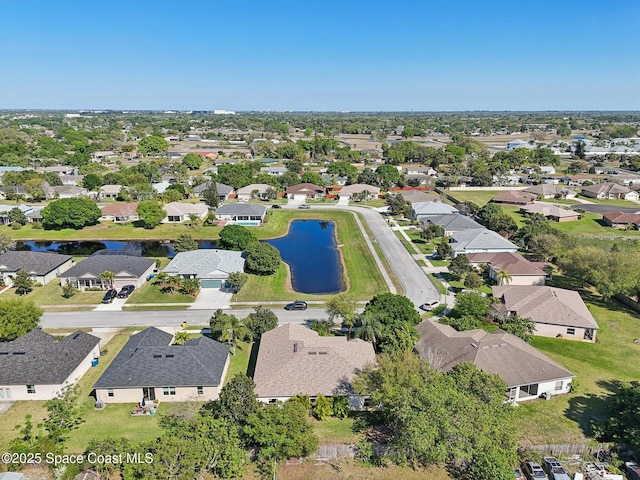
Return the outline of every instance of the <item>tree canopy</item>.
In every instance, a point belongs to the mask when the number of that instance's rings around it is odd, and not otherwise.
[[[0,341],[11,341],[35,329],[38,325],[43,311],[30,300],[17,298],[0,301]]]
[[[166,214],[161,205],[160,205],[154,200],[144,200],[138,204],[137,213],[144,227],[149,229],[153,228],[161,223]]]
[[[247,254],[246,261],[246,270],[257,275],[272,275],[277,271],[281,263],[281,259],[280,252],[274,247],[268,243],[254,242],[247,246],[245,250]]]
[[[80,229],[86,226],[93,225],[97,223],[102,214],[100,209],[95,202],[84,196],[79,198],[66,198],[53,201],[46,206],[41,212],[43,219],[43,224],[45,228],[56,229],[69,228]]]
[[[180,234],[177,238],[173,243],[173,248],[175,253],[179,253],[189,251],[198,250],[198,244],[196,240],[192,236],[188,234]]]
[[[257,242],[257,238],[251,230],[243,226],[233,224],[224,226],[219,235],[219,243],[221,248],[238,251],[245,251],[249,245]]]

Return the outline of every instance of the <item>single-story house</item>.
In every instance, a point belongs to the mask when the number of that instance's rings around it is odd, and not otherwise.
[[[324,197],[326,193],[324,187],[309,183],[302,183],[300,184],[291,186],[286,189],[287,198],[302,201],[309,199],[313,200]]]
[[[164,205],[163,208],[166,213],[166,216],[161,223],[182,223],[190,220],[191,215],[195,215],[202,220],[206,218],[209,210],[207,205],[176,202],[171,202]]]
[[[553,205],[542,203],[534,203],[534,204],[522,206],[519,210],[523,213],[532,214],[536,213],[545,216],[549,221],[559,222],[576,221],[580,219],[580,213],[576,211],[566,209]]]
[[[99,190],[97,196],[99,200],[116,199],[119,195],[123,185],[103,185]]]
[[[28,192],[24,186],[20,185],[15,185],[11,186],[0,186],[0,199],[7,199],[7,194],[11,198],[15,198],[16,195],[21,195],[25,197],[28,197]]]
[[[272,166],[268,166],[266,167],[261,167],[260,170],[261,173],[266,173],[267,175],[274,176],[281,176],[288,171],[286,167]]]
[[[509,387],[505,397],[512,403],[536,399],[545,394],[556,395],[570,392],[571,383],[575,375],[544,354],[516,336],[500,330],[491,333],[479,329],[458,332],[449,325],[440,324],[430,320],[425,320],[416,326],[420,338],[415,348],[421,357],[429,362],[434,369],[445,372],[462,362],[473,362],[477,368],[487,373],[499,375]]]
[[[126,223],[140,219],[137,213],[138,203],[114,203],[101,208],[102,216],[99,220],[106,221],[112,221],[118,223]]]
[[[190,340],[182,345],[171,345],[173,335],[154,327],[150,327],[133,335],[114,359],[93,387],[96,393],[96,399],[109,403],[132,403],[141,402],[144,397],[145,402],[161,401],[173,402],[198,401],[204,402],[217,400],[229,365],[229,346],[204,336]]]
[[[563,197],[561,193],[563,189],[555,185],[548,183],[543,183],[526,188],[522,191],[536,195],[538,197],[546,199]]]
[[[63,185],[81,186],[83,183],[84,175],[60,175],[60,179]]]
[[[524,140],[520,139],[515,139],[507,143],[507,150],[514,150],[520,148],[533,149],[537,148],[532,144]]]
[[[631,190],[625,186],[610,182],[606,182],[604,183],[587,186],[582,188],[582,194],[587,197],[601,199],[622,199],[636,201],[640,198],[638,192]]]
[[[433,176],[437,176],[437,171],[430,167],[414,166],[410,165],[405,168],[405,174],[410,175],[420,175]]]
[[[156,265],[154,259],[128,255],[106,255],[94,254],[89,257],[79,262],[74,266],[60,275],[61,284],[65,284],[68,280],[77,288],[81,289],[98,287],[105,288],[101,279],[100,274],[106,271],[114,272],[115,276],[113,283],[113,287],[117,289],[125,285],[132,284],[138,288],[143,285],[149,275],[153,272]]]
[[[444,236],[450,236],[457,232],[473,229],[482,229],[484,227],[468,216],[460,214],[447,214],[443,215],[431,215],[422,217],[421,222],[424,224],[431,224],[438,225],[443,228]]]
[[[510,242],[496,232],[483,228],[460,231],[455,233],[450,237],[450,246],[452,247],[454,256],[473,253],[490,252],[496,253],[501,252],[509,252],[516,253],[518,249],[517,245]]]
[[[525,205],[533,203],[536,199],[537,195],[530,193],[522,191],[512,190],[503,191],[495,195],[491,200],[494,203],[517,205]]]
[[[433,202],[438,202],[440,201],[439,197],[430,194],[424,191],[415,189],[402,189],[400,190],[390,190],[389,194],[390,193],[394,195],[398,194],[402,195],[403,199],[411,203],[412,204],[416,203]]]
[[[17,208],[21,211],[27,216],[34,212],[34,208],[27,205],[19,204],[21,205],[0,205],[0,225],[10,225],[12,222],[9,217],[9,212],[15,208]]]
[[[244,272],[245,258],[243,252],[212,249],[201,249],[177,253],[163,271],[165,273],[182,278],[195,278],[199,279],[202,288],[221,288],[225,286],[226,280],[232,272]]]
[[[276,189],[272,185],[264,184],[251,184],[237,190],[237,198],[239,202],[247,202],[252,199],[267,199],[267,191]]]
[[[563,338],[591,342],[595,342],[598,324],[577,292],[554,287],[542,286],[503,285],[492,287],[494,297],[500,299],[508,312],[533,321],[536,327],[535,335],[557,338]]]
[[[448,204],[440,202],[419,202],[412,205],[413,218],[418,221],[422,221],[423,217],[434,216],[434,215],[459,214],[459,210]]]
[[[627,213],[617,211],[613,212],[609,212],[603,213],[603,219],[604,223],[611,227],[618,229],[624,229],[631,228],[636,229],[640,228],[640,214],[634,213]]]
[[[235,203],[222,205],[215,210],[215,218],[228,224],[240,224],[244,226],[258,226],[263,223],[267,212],[266,206],[257,204]]]
[[[100,356],[99,338],[81,331],[77,331],[59,340],[54,336],[36,329],[10,342],[0,342],[0,401],[37,400],[49,400],[55,398],[66,385],[74,384],[87,372]]]
[[[540,264],[529,261],[519,254],[508,252],[500,252],[496,253],[470,253],[467,256],[471,265],[479,267],[486,264],[489,268],[489,277],[497,282],[499,281],[498,272],[502,271],[507,272],[510,276],[509,285],[544,285],[547,274],[540,266]]]
[[[151,185],[158,195],[161,195],[173,184],[168,181],[161,181],[163,182],[154,183]]]
[[[69,185],[53,186],[54,196],[61,199],[66,198],[78,198],[84,196],[88,196],[89,192],[86,188]]]
[[[540,168],[540,172],[544,175],[554,175],[556,174],[556,170],[555,167],[546,165],[545,165],[538,167]]]
[[[322,175],[322,180],[325,185],[329,185],[344,186],[346,185],[348,181],[348,177],[341,176],[335,175]]]
[[[38,168],[37,171],[42,172],[50,172],[55,173],[59,175],[78,175],[78,167],[73,166],[69,165],[55,165],[53,166],[49,166]]]
[[[223,184],[216,182],[216,189],[219,197],[219,201],[223,202],[229,199],[230,194],[234,191],[233,187]],[[211,182],[207,182],[193,188],[192,192],[194,196],[202,200],[201,196],[202,192],[208,188]]]
[[[19,251],[8,251],[0,255],[0,278],[8,285],[13,284],[12,280],[17,274],[19,270],[23,270],[27,272],[33,281],[45,285],[56,279],[62,274],[71,268],[75,263],[72,256],[59,254],[51,252]]]
[[[344,187],[340,190],[338,194],[340,198],[351,198],[356,197],[361,195],[365,192],[368,192],[370,198],[377,198],[380,192],[380,188],[375,186],[364,184],[353,184]]]
[[[284,324],[263,334],[260,341],[254,376],[255,390],[258,400],[267,403],[285,401],[298,394],[308,395],[312,398],[320,394],[326,396],[348,396],[353,409],[361,409],[364,405],[364,399],[354,393],[350,383],[358,372],[368,365],[375,363],[375,354],[372,344],[359,339],[348,340],[346,336],[321,336],[316,332],[302,325]]]

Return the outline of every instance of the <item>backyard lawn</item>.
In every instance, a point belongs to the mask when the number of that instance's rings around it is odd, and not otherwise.
[[[524,402],[516,409],[517,427],[522,444],[562,443],[587,442],[591,434],[590,421],[606,417],[608,409],[607,395],[614,391],[614,381],[640,381],[640,346],[634,343],[634,339],[640,338],[640,316],[625,309],[616,303],[611,302],[604,304],[595,297],[587,305],[600,327],[597,336],[598,342],[594,344],[553,338],[536,337],[531,344],[545,353],[565,367],[576,374],[574,393],[554,397],[549,401]]]
[[[126,305],[132,305],[150,303],[193,303],[196,297],[186,294],[181,293],[176,290],[175,294],[166,293],[162,292],[159,286],[152,280],[147,282],[141,287],[137,289],[132,293],[127,302]]]

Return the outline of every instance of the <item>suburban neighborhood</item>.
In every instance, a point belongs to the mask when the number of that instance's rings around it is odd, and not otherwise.
[[[461,462],[452,452],[468,443],[491,444],[490,465],[506,464],[508,473],[555,456],[573,473],[590,473],[594,448],[616,456],[598,471],[613,478],[638,456],[621,448],[640,446],[621,422],[640,379],[640,275],[635,267],[640,249],[640,178],[638,120],[576,125],[565,132],[566,118],[552,115],[540,124],[509,115],[510,129],[494,126],[489,134],[445,135],[433,126],[416,136],[411,115],[390,129],[382,141],[367,134],[324,135],[292,124],[314,120],[312,114],[283,115],[281,131],[265,133],[233,124],[240,119],[268,120],[248,114],[172,114],[177,125],[190,125],[188,135],[162,123],[163,115],[24,113],[0,114],[5,132],[26,135],[25,150],[40,144],[51,153],[21,166],[0,165],[0,431],[0,450],[18,453],[30,448],[77,454],[135,445],[162,461],[180,449],[194,449],[193,467],[221,478],[250,478],[320,462],[358,461],[376,468],[380,461],[415,465],[425,478],[442,469],[446,478],[468,478],[479,455],[474,450]],[[86,155],[78,165],[64,154],[80,136],[89,147],[98,141],[90,136],[106,120],[118,142]],[[84,463],[72,472],[112,478],[161,478],[164,474],[138,466],[106,470]],[[441,436],[467,412],[475,411],[478,419],[452,432],[451,451]],[[0,468],[28,474],[30,467],[18,457]],[[274,450],[268,432],[282,431],[286,440]],[[202,463],[208,455],[227,457],[229,464]],[[52,426],[59,414],[65,427]]]

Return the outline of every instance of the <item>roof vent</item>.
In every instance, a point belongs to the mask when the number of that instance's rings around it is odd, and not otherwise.
[[[24,355],[27,353],[25,352],[13,352],[13,355]]]
[[[478,345],[474,342],[470,344],[472,345],[471,346],[474,348],[478,348]]]
[[[153,358],[162,358],[162,355],[156,354],[155,355],[154,353]]]
[[[293,352],[296,353],[298,352],[298,343],[294,343],[293,346]]]
[[[72,339],[75,339],[79,337],[80,333],[77,333],[73,335]]]
[[[321,351],[317,353],[320,355],[326,355],[329,353],[326,351]]]
[[[172,354],[168,354],[164,356],[167,358],[174,358],[174,355]]]
[[[311,355],[315,355],[318,353],[315,351],[309,351],[308,354]]]

